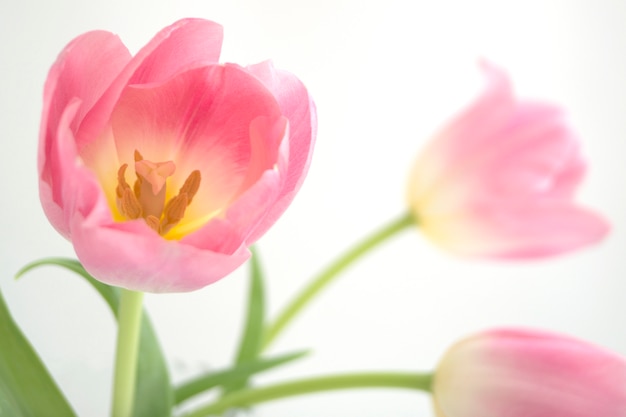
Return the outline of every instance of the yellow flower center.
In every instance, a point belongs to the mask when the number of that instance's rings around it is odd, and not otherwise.
[[[136,150],[134,155],[136,180],[132,189],[125,179],[125,174],[129,164],[124,164],[119,168],[117,177],[116,198],[118,210],[128,220],[143,218],[150,227],[162,236],[171,230],[184,216],[186,210],[199,188],[201,178],[200,171],[194,170],[187,178],[176,196],[166,202],[166,179],[174,174],[176,167],[173,161],[159,162],[155,163],[144,159]]]

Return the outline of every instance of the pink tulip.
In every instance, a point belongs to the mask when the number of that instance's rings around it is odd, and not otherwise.
[[[576,136],[567,125],[560,108],[542,103],[516,100],[510,82],[502,71],[485,63],[483,67],[487,81],[486,90],[478,100],[443,129],[420,155],[413,169],[408,186],[408,202],[423,231],[435,242],[453,252],[464,255],[498,258],[527,258],[547,256],[568,251],[596,242],[605,236],[608,230],[608,224],[599,216],[573,202],[574,193],[584,175],[585,167]]]
[[[435,374],[433,384],[433,396],[438,417],[626,417],[626,360],[620,356],[588,343],[564,336],[538,331],[514,329],[502,329],[481,333],[455,344],[444,356]]]
[[[105,283],[139,291],[162,292],[190,291],[206,286],[233,271],[249,257],[248,247],[264,234],[285,210],[300,187],[309,166],[316,130],[315,107],[306,89],[294,75],[274,68],[269,61],[248,67],[218,63],[222,38],[222,26],[200,19],[184,19],[162,30],[133,57],[116,35],[102,31],[89,32],[76,38],[64,49],[51,69],[45,87],[38,162],[42,207],[53,226],[72,243],[81,262],[92,275]]]

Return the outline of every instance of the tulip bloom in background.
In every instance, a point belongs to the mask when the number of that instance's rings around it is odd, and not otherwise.
[[[267,344],[272,341],[305,306],[343,270],[370,250],[399,232],[415,225],[437,244],[456,254],[485,258],[524,259],[542,258],[574,250],[600,241],[608,232],[609,226],[602,217],[576,204],[573,199],[577,187],[584,176],[585,168],[577,138],[566,123],[561,109],[552,105],[515,99],[510,81],[502,70],[484,62],[483,68],[487,81],[486,90],[469,108],[449,123],[425,148],[414,165],[407,184],[408,212],[393,220],[347,251],[311,282],[280,315],[268,332]]]
[[[222,38],[222,26],[200,19],[184,19],[164,29],[133,57],[115,34],[102,31],[89,32],[73,40],[58,57],[46,80],[39,150],[40,195],[44,211],[54,227],[73,244],[81,263],[94,277],[106,283],[138,291],[171,292],[195,290],[220,279],[242,264],[249,256],[248,248],[273,224],[291,202],[308,169],[315,136],[316,120],[314,106],[304,85],[292,74],[274,69],[268,62],[246,67],[218,63]]]
[[[503,71],[485,63],[484,70],[487,81],[486,92],[463,113],[444,128],[421,153],[412,171],[408,185],[408,203],[421,228],[433,241],[453,252],[464,255],[500,258],[530,258],[547,256],[572,250],[599,241],[607,232],[608,226],[601,217],[573,202],[574,193],[584,174],[585,168],[576,136],[567,125],[560,108],[542,103],[516,100],[510,83]]]
[[[480,333],[461,341],[450,348],[441,361],[434,375],[432,390],[438,417],[589,417],[593,416],[612,417],[626,416],[626,360],[618,355],[588,343],[564,336],[545,332],[517,329],[499,329]]]

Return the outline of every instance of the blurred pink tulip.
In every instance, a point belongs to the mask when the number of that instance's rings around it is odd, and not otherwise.
[[[64,49],[50,71],[45,87],[38,162],[42,207],[53,226],[72,243],[81,262],[94,277],[106,283],[134,290],[156,292],[190,291],[206,286],[233,271],[249,257],[248,247],[264,234],[284,211],[300,187],[309,166],[316,130],[316,116],[313,102],[303,84],[294,75],[274,68],[269,61],[248,67],[218,63],[222,39],[222,26],[200,19],[184,19],[162,30],[133,57],[116,35],[102,31],[89,32],[76,38]]]
[[[543,103],[516,100],[507,76],[497,68],[485,63],[484,70],[487,81],[486,90],[478,100],[442,130],[419,156],[411,174],[408,186],[408,202],[421,228],[433,241],[453,252],[464,255],[498,258],[534,258],[565,252],[599,241],[608,232],[608,225],[601,217],[573,202],[574,192],[584,175],[585,167],[575,135],[567,125],[559,108]]]
[[[481,333],[455,344],[444,356],[435,374],[433,384],[433,396],[438,417],[626,417],[626,360],[618,355],[582,341],[559,335],[538,331],[515,329],[501,329]]]

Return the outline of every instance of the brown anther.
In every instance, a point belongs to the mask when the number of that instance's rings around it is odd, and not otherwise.
[[[118,184],[116,188],[116,194],[119,200],[120,199],[121,199],[123,195],[124,190],[129,189],[130,187],[126,181],[125,178],[125,171],[128,166],[127,164],[124,164],[119,168],[118,173]]]
[[[189,203],[187,193],[182,193],[175,197],[170,200],[164,210],[164,215],[161,221],[161,228],[160,233],[165,234],[174,226],[184,217],[185,211]]]
[[[130,187],[124,189],[122,196],[120,200],[120,207],[123,215],[132,220],[140,218],[142,215],[142,208],[139,202]]]
[[[140,191],[142,183],[142,177],[136,173],[136,180],[133,186],[134,193],[138,197],[136,198],[140,198]],[[135,162],[142,160],[143,160],[143,156],[141,154],[138,150],[134,150],[134,158]]]
[[[151,228],[158,233],[160,233],[160,221],[157,217],[152,215],[148,215],[145,219],[146,224]]]
[[[133,190],[138,199],[141,198],[141,189],[143,180],[142,177],[138,175],[135,182],[133,186]]]
[[[187,204],[191,204],[192,201],[199,188],[201,179],[201,174],[199,170],[194,170],[188,177],[179,191],[179,195],[187,194],[188,202]]]

